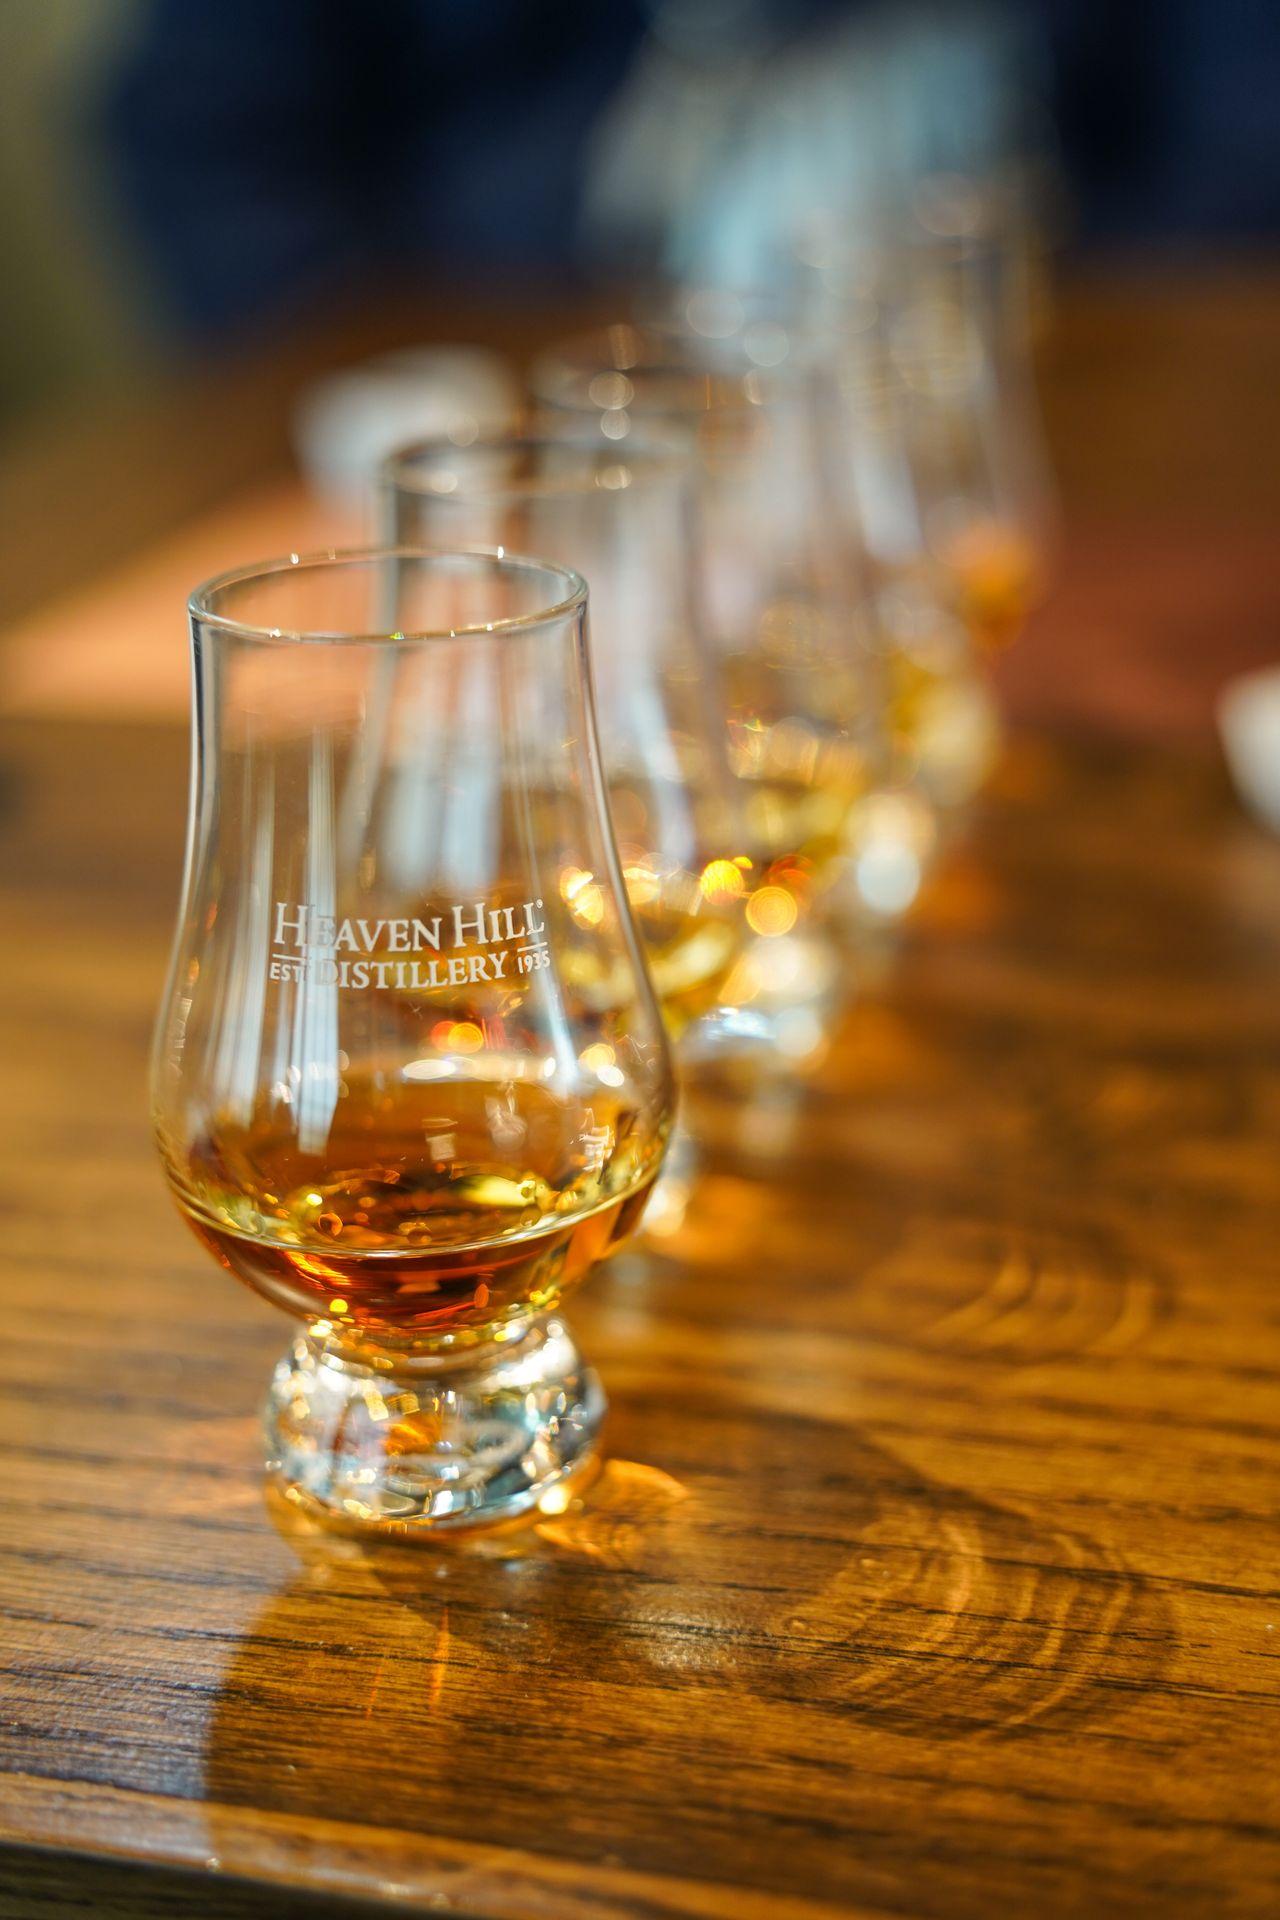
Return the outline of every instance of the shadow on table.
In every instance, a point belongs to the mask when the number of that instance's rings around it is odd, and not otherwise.
[[[142,1865],[134,1861],[60,1853],[37,1847],[13,1847],[0,1851],[0,1916],[8,1920],[85,1920],[170,1920],[177,1914],[185,1920],[317,1920],[376,1920],[388,1912],[384,1902],[337,1896],[328,1896],[320,1907],[313,1894],[275,1885],[254,1884],[205,1870]]]
[[[497,1845],[544,1846],[581,1858],[740,1883],[745,1829],[757,1884],[785,1886],[795,1848],[816,1849],[800,1883],[834,1898],[862,1886],[854,1856],[872,1847],[856,1813],[869,1771],[901,1764],[902,1742],[969,1743],[1056,1736],[1109,1722],[1158,1677],[1172,1649],[1172,1623],[1161,1596],[1095,1540],[930,1481],[848,1427],[796,1420],[775,1423],[729,1407],[681,1408],[678,1461],[662,1445],[670,1410],[634,1398],[613,1410],[609,1438],[621,1450],[561,1512],[457,1546],[364,1544],[315,1526],[278,1500],[274,1515],[303,1565],[237,1647],[209,1734],[206,1794],[216,1807],[239,1804]],[[234,1831],[212,1838],[227,1870],[236,1871]],[[627,1456],[665,1456],[663,1467]]]

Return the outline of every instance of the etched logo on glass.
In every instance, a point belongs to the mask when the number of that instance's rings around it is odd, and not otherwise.
[[[276,901],[269,979],[356,989],[428,990],[497,982],[538,971],[550,965],[541,897],[511,906],[490,907],[482,900],[466,906],[455,904],[425,917],[339,918],[308,903]]]

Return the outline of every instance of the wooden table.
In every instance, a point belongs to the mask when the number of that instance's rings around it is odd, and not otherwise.
[[[468,1549],[363,1550],[290,1521],[263,1501],[255,1407],[285,1324],[215,1269],[170,1208],[148,1140],[143,1069],[176,892],[185,807],[185,739],[175,724],[40,713],[0,725],[1,1176],[0,1488],[0,1914],[257,1915],[456,1911],[493,1920],[833,1920],[833,1916],[1273,1915],[1280,1883],[1280,1613],[1276,1513],[1280,1476],[1280,845],[1242,821],[1207,748],[1087,744],[1024,731],[979,816],[909,927],[894,975],[858,1007],[814,1081],[747,1105],[704,1106],[705,1174],[680,1233],[597,1274],[572,1314],[612,1394],[606,1470],[568,1513]]]

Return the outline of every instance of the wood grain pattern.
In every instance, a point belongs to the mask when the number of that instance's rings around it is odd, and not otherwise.
[[[170,1210],[147,1139],[143,1064],[174,906],[185,803],[185,741],[174,727],[35,720],[0,725],[0,1916],[460,1912],[495,1920],[832,1920],[838,1916],[1271,1915],[1280,1878],[1277,1456],[1280,1452],[1280,849],[1240,821],[1207,759],[1021,740],[971,835],[920,907],[891,982],[867,994],[814,1083],[700,1108],[704,1175],[681,1235],[597,1275],[573,1315],[612,1392],[608,1466],[575,1510],[467,1551],[367,1551],[292,1524],[263,1501],[254,1408],[284,1324],[213,1268]],[[1273,646],[1277,278],[1257,274],[1069,288],[1047,358],[1047,416],[1071,533],[1060,592],[1002,670],[1020,714],[1203,733],[1220,677]],[[526,351],[567,316],[432,315],[413,302],[75,421],[0,460],[7,556],[0,611],[11,619],[282,465],[293,392],[316,369],[360,350],[439,333]]]
[[[294,1912],[453,1910],[494,1920],[834,1920],[834,1916],[1271,1915],[1280,1878],[1280,1614],[1276,1543],[1280,1349],[1280,849],[1239,820],[1213,767],[1188,755],[1017,744],[995,793],[912,922],[893,978],[863,999],[813,1084],[701,1107],[705,1172],[684,1229],[659,1249],[625,1254],[589,1284],[572,1315],[612,1393],[606,1469],[569,1513],[461,1550],[368,1549],[301,1527],[264,1503],[254,1408],[285,1324],[214,1269],[171,1211],[147,1140],[143,1064],[175,895],[185,799],[185,743],[175,729],[29,722],[2,730],[4,1236],[0,1251],[0,1596],[5,1620],[0,1741],[0,1913]]]

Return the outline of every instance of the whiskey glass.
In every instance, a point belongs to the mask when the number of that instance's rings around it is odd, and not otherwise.
[[[938,231],[938,217],[925,197],[900,243],[883,253],[873,269],[875,325],[880,335],[881,364],[891,375],[899,430],[909,462],[924,550],[940,574],[951,605],[964,622],[979,653],[996,653],[1017,639],[1028,615],[1043,596],[1054,537],[1052,493],[1034,391],[1030,304],[1024,248],[980,207]]]
[[[644,443],[549,435],[535,427],[505,433],[421,441],[397,451],[380,469],[386,538],[415,547],[478,545],[535,552],[579,570],[589,580],[597,721],[611,811],[629,903],[645,945],[650,974],[670,1035],[676,1041],[714,1009],[749,936],[744,910],[754,872],[729,764],[718,663],[705,644],[695,607],[688,465],[678,446],[649,437]],[[556,882],[571,915],[591,917],[596,898],[578,867],[569,864]]]
[[[868,629],[866,600],[847,544],[840,539],[823,433],[824,375],[776,325],[767,322],[736,337],[715,337],[676,327],[614,325],[568,341],[536,361],[531,375],[535,397],[578,432],[586,420],[606,443],[620,449],[655,426],[678,437],[691,456],[695,481],[699,601],[725,702],[731,768],[738,782],[754,881],[745,909],[753,941],[726,986],[720,1017],[725,1043],[761,1040],[796,1061],[820,1049],[849,987],[849,955],[838,938],[838,891],[857,862],[860,806],[882,783],[885,764],[884,690]]]
[[[390,550],[287,560],[225,575],[197,590],[190,603],[194,674],[192,805],[180,923],[152,1066],[155,1128],[164,1168],[183,1215],[218,1262],[301,1323],[271,1382],[266,1409],[268,1468],[292,1500],[333,1518],[376,1527],[445,1527],[518,1513],[588,1459],[604,1410],[603,1392],[559,1314],[560,1301],[635,1225],[660,1168],[674,1108],[669,1053],[612,841],[594,721],[584,581],[567,569],[507,555]],[[584,876],[593,911],[574,913],[558,882],[569,866]]]
[[[891,748],[899,776],[927,797],[941,830],[981,787],[999,755],[1000,723],[984,652],[966,617],[959,589],[930,542],[927,499],[912,426],[915,404],[892,352],[883,312],[864,294],[830,324],[829,345],[839,392],[836,462],[846,508],[866,561],[874,602],[876,637],[888,680]]]

